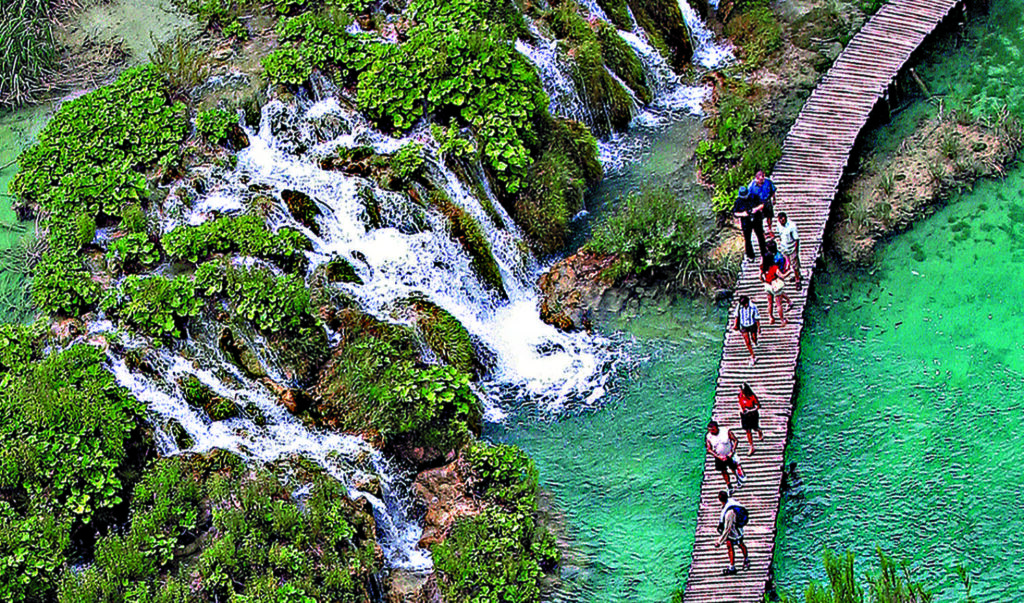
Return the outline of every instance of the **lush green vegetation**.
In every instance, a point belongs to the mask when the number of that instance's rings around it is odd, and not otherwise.
[[[300,602],[311,601],[368,602],[375,574],[381,569],[375,554],[375,532],[371,514],[348,498],[344,486],[319,472],[308,477],[313,483],[308,495],[299,501],[277,473],[267,468],[246,469],[237,459],[223,454],[210,457],[174,457],[157,460],[135,488],[132,499],[132,522],[127,532],[104,535],[95,545],[95,563],[82,572],[66,572],[60,584],[59,602],[200,601]]]
[[[316,390],[322,400],[320,412],[328,423],[345,431],[362,433],[372,437],[387,447],[399,445],[425,446],[443,454],[457,449],[480,430],[483,409],[470,385],[471,375],[450,366],[426,366],[419,360],[419,348],[413,332],[409,328],[380,322],[356,310],[343,310],[336,326],[345,338],[340,349],[322,373]]]
[[[0,5],[0,47],[3,51],[0,55],[0,109],[7,108],[39,100],[42,86],[46,79],[54,75],[60,56],[60,51],[56,42],[50,20],[50,0],[9,0]]]
[[[114,83],[62,105],[61,109],[39,136],[38,142],[20,157],[21,171],[12,182],[11,190],[23,204],[38,208],[42,215],[50,249],[35,268],[32,287],[35,304],[46,313],[76,315],[95,305],[99,298],[99,288],[84,265],[79,250],[91,244],[97,220],[116,220],[132,206],[143,203],[148,194],[144,171],[159,165],[165,168],[179,155],[179,146],[187,131],[187,120],[184,105],[170,103],[164,90],[164,80],[153,67],[136,67],[128,70]]]
[[[248,214],[236,217],[224,216],[193,226],[180,226],[163,236],[161,242],[164,248],[172,258],[198,263],[216,254],[234,253],[271,260],[288,269],[301,269],[307,261],[302,251],[309,248],[309,240],[297,230],[285,228],[275,233],[270,230],[262,219],[255,215]]]
[[[503,297],[507,297],[500,269],[494,257],[489,243],[479,223],[463,209],[450,201],[442,191],[435,189],[428,196],[428,201],[449,219],[451,237],[462,245],[470,258],[472,267],[480,277],[483,283]]]
[[[214,144],[224,144],[237,136],[238,124],[238,116],[227,110],[216,108],[204,111],[200,111],[196,116],[195,123],[197,132],[207,141]]]
[[[142,421],[143,406],[115,383],[112,375],[102,367],[103,353],[94,347],[79,345],[43,357],[45,325],[29,326],[0,325],[0,436],[0,597],[7,601],[52,600],[58,577],[78,555],[89,556],[90,535],[121,523],[126,518],[124,504],[151,446]]]
[[[445,600],[481,603],[524,603],[540,599],[540,581],[546,571],[554,569],[560,558],[551,532],[536,522],[538,475],[534,463],[523,451],[513,446],[475,443],[465,449],[464,459],[469,468],[474,493],[490,505],[481,515],[458,520],[447,540],[432,547],[435,568],[440,577],[440,584]]]
[[[781,147],[771,136],[759,130],[764,124],[758,123],[757,116],[747,97],[752,93],[746,85],[735,85],[730,82],[722,93],[717,113],[708,119],[710,138],[699,143],[696,154],[702,178],[714,187],[713,208],[716,212],[731,212],[739,186],[747,185],[757,170],[763,170],[768,174],[781,156]]]
[[[414,320],[417,330],[427,345],[442,362],[466,374],[476,374],[478,370],[478,360],[469,332],[456,318],[447,311],[426,299],[412,299],[409,304],[414,313]]]
[[[740,47],[746,68],[753,69],[759,67],[768,59],[775,55],[782,48],[782,30],[777,18],[768,5],[751,7],[731,17],[725,24],[725,34]]]

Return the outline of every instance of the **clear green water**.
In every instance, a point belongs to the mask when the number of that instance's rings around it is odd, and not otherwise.
[[[12,112],[0,112],[0,167],[7,166],[0,169],[0,253],[2,253],[28,234],[32,227],[31,223],[18,224],[16,215],[11,208],[13,199],[8,192],[9,182],[17,172],[17,163],[12,163],[35,138],[52,114],[52,108],[48,106],[38,106]],[[8,301],[15,299],[16,292],[23,287],[24,279],[8,272],[4,272],[0,263],[0,321],[20,320],[24,318],[23,312],[10,310]]]
[[[617,343],[631,359],[613,384],[601,410],[551,420],[530,415],[526,409],[510,416],[505,425],[492,428],[491,439],[513,442],[528,451],[539,465],[542,487],[553,494],[555,505],[565,513],[568,535],[580,558],[569,559],[563,571],[564,583],[553,598],[557,601],[666,602],[684,584],[692,550],[703,455],[703,429],[711,408],[726,311],[701,302],[679,300],[670,304],[651,305],[607,328],[620,330]]]

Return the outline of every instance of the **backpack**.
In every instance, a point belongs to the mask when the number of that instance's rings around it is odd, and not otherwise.
[[[735,503],[731,508],[734,512],[736,517],[735,524],[736,528],[743,528],[748,524],[749,518],[749,513],[746,508]]]

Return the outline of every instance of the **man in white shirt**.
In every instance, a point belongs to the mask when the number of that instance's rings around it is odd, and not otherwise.
[[[722,571],[723,575],[734,575],[738,572],[735,567],[735,554],[734,547],[738,546],[743,554],[743,570],[749,570],[750,566],[748,551],[743,540],[743,526],[739,524],[739,512],[746,514],[746,510],[733,500],[726,491],[719,491],[718,498],[723,505],[719,527],[720,535],[716,542],[716,546],[721,546],[723,542],[727,544],[729,563],[729,567]]]
[[[715,469],[721,472],[727,487],[732,490],[731,481],[727,470],[731,469],[737,478],[737,487],[741,486],[745,480],[745,476],[741,467],[733,457],[738,444],[738,438],[728,429],[721,429],[716,421],[712,420],[708,425],[708,432],[706,436],[706,448],[714,458]]]
[[[794,275],[794,282],[798,291],[802,286],[802,278],[800,270],[799,245],[800,244],[799,235],[795,223],[789,221],[786,212],[780,212],[778,215],[779,229],[778,238],[778,246],[779,250],[788,260]]]

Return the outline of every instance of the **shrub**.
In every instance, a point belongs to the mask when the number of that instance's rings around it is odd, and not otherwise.
[[[710,220],[700,214],[693,203],[678,199],[668,187],[657,189],[648,189],[639,194],[631,194],[619,210],[597,227],[588,248],[598,253],[618,256],[626,269],[635,274],[662,273],[697,269],[703,262],[703,250],[711,235]]]
[[[187,318],[197,316],[202,307],[202,300],[197,296],[191,280],[185,276],[170,278],[160,275],[150,276],[128,276],[117,289],[110,289],[103,302],[103,309],[113,317],[120,320],[139,333],[153,337],[166,336],[181,337],[184,333],[184,322]]]
[[[160,251],[156,243],[150,240],[146,232],[138,232],[123,236],[111,242],[107,254],[108,261],[117,269],[125,271],[137,271],[155,266],[160,261]]]
[[[421,173],[425,160],[423,153],[423,145],[418,143],[411,143],[402,147],[391,156],[390,161],[390,167],[395,176],[401,180],[405,181]]]
[[[262,63],[266,71],[266,74],[270,81],[276,84],[302,85],[308,80],[312,72],[312,66],[308,59],[298,50],[294,48],[287,47],[275,51],[262,59]]]
[[[21,340],[20,360],[32,359],[6,371],[0,400],[0,487],[10,496],[0,503],[0,596],[7,601],[51,600],[58,571],[64,566],[72,543],[71,536],[89,523],[101,530],[121,520],[114,512],[125,499],[134,464],[144,457],[145,438],[141,437],[144,407],[115,383],[113,375],[103,368],[104,354],[91,346],[77,345],[39,360],[28,341]],[[22,503],[13,508],[6,500],[18,500]],[[21,335],[33,339],[31,331],[23,331]]]
[[[309,242],[301,232],[286,227],[274,234],[259,216],[249,214],[236,217],[222,216],[195,226],[183,225],[164,235],[161,241],[164,248],[170,256],[197,264],[215,254],[234,253],[271,260],[289,269],[303,268],[306,259],[303,250],[308,248]]]
[[[311,331],[317,328],[318,321],[310,314],[310,295],[302,278],[287,274],[276,276],[267,269],[255,267],[235,267],[219,265],[211,262],[200,266],[195,275],[195,285],[198,293],[207,296],[223,296],[229,303],[235,314],[252,322],[254,326],[264,333],[270,335],[308,336],[312,338]]]
[[[238,125],[238,116],[227,110],[215,108],[207,111],[201,111],[197,114],[195,122],[197,132],[210,143],[217,144],[223,144],[229,141]]]
[[[415,312],[415,324],[424,341],[440,360],[464,373],[473,374],[477,372],[477,358],[469,332],[454,316],[439,306],[425,299],[417,299],[410,302]]]

